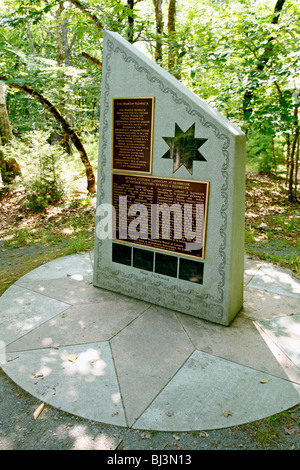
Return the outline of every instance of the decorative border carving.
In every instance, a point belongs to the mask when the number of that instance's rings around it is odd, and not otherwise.
[[[204,116],[197,110],[193,109],[189,103],[177,95],[175,91],[164,83],[162,79],[154,74],[118,45],[115,47],[112,41],[108,38],[107,45],[108,51],[106,55],[104,81],[102,86],[101,105],[104,109],[102,116],[102,141],[101,164],[98,171],[98,201],[103,200],[104,194],[104,186],[106,175],[105,169],[107,148],[107,142],[106,135],[109,124],[108,118],[109,106],[108,98],[110,90],[110,77],[111,73],[110,60],[113,53],[120,54],[125,63],[131,63],[137,72],[144,74],[149,82],[157,85],[162,92],[170,95],[175,103],[184,107],[187,113],[191,116],[197,118],[202,126],[213,131],[217,139],[222,142],[222,153],[224,160],[221,170],[223,181],[220,191],[223,202],[220,209],[220,215],[222,222],[219,232],[221,237],[221,243],[219,247],[220,262],[218,268],[220,279],[217,287],[218,295],[215,299],[211,294],[195,295],[204,309],[210,312],[209,318],[222,318],[223,314],[223,308],[222,304],[224,295],[226,256],[225,251],[227,240],[226,232],[227,228],[228,186],[228,178],[229,156],[228,148],[230,144],[228,136],[222,134],[216,125],[206,120]],[[148,292],[151,288],[153,299],[160,299],[162,285],[173,295],[170,296],[170,305],[171,309],[173,305],[178,307],[178,301],[181,305],[183,299],[182,292],[179,296],[174,295],[175,286],[165,286],[162,279],[160,279],[160,284],[147,278],[148,288]],[[113,281],[120,272],[114,269],[109,269],[105,268],[106,288],[113,287]],[[133,273],[128,276],[133,282],[134,286],[132,294],[136,295],[137,291],[137,285],[141,286],[146,279],[142,280]],[[98,265],[96,269],[96,282],[100,268],[101,254],[101,248],[102,240],[97,240],[98,248],[97,255]],[[130,292],[123,291],[124,294],[130,295]],[[187,306],[187,313],[191,309]],[[121,276],[125,277],[124,272]],[[188,301],[185,297],[184,302]]]

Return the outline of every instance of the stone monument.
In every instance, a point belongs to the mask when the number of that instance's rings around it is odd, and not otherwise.
[[[245,136],[242,131],[136,48],[117,34],[105,30],[103,49],[98,178],[95,240],[94,285],[151,303],[227,326],[243,306],[245,183]]]

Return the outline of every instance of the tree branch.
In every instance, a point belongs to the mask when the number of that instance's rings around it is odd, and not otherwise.
[[[259,62],[256,67],[256,70],[262,71],[265,67],[270,58],[273,49],[273,45],[274,37],[270,37],[267,43],[263,53],[261,57],[259,58]],[[250,105],[253,97],[253,89],[249,89],[245,91],[243,99],[243,111],[245,121],[252,113],[252,109]],[[282,10],[285,0],[277,0],[274,10],[274,15],[272,19],[271,24],[278,24],[279,20],[280,14]]]
[[[271,22],[273,24],[278,24],[279,19],[281,11],[282,11],[283,5],[285,1],[286,0],[277,0],[277,2],[274,9],[274,16]]]
[[[91,56],[87,53],[85,52],[81,52],[82,57],[83,57],[91,63],[95,65],[101,70],[102,70],[102,63],[96,58]]]
[[[40,93],[35,90],[28,85],[21,85],[17,83],[7,79],[6,77],[0,76],[0,81],[2,80],[6,82],[10,87],[18,89],[30,95],[41,104],[46,109],[54,116],[61,126],[65,134],[69,135],[74,145],[78,151],[80,155],[82,162],[85,167],[87,179],[87,188],[90,193],[96,193],[95,180],[94,173],[87,154],[85,149],[78,135],[72,128],[68,121],[64,118],[57,108],[46,98]]]
[[[102,33],[103,31],[103,26],[98,17],[86,6],[79,1],[77,0],[68,0],[83,13],[89,17],[92,20],[96,27],[98,31]]]

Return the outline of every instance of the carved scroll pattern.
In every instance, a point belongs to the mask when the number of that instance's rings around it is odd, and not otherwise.
[[[107,174],[106,165],[106,155],[110,154],[107,141],[107,132],[109,128],[109,100],[111,73],[110,60],[113,53],[120,54],[125,63],[131,63],[137,72],[144,74],[149,82],[158,86],[163,93],[169,94],[177,105],[183,106],[188,114],[196,118],[203,127],[211,130],[222,145],[221,149],[224,160],[221,168],[222,184],[220,190],[223,203],[220,209],[220,215],[222,222],[219,230],[221,241],[219,248],[220,261],[218,266],[219,280],[217,287],[218,296],[214,296],[209,293],[196,295],[189,297],[190,290],[179,292],[178,287],[163,279],[157,280],[132,274],[126,275],[122,272],[122,277],[131,283],[124,282],[125,287],[122,292],[126,295],[133,295],[142,299],[151,295],[152,302],[160,304],[162,290],[167,293],[169,307],[177,309],[182,305],[186,312],[193,311],[192,300],[196,298],[201,304],[202,311],[207,311],[207,317],[211,319],[214,317],[220,319],[223,314],[223,306],[225,278],[226,255],[225,251],[227,239],[226,233],[227,229],[228,189],[229,146],[230,142],[228,136],[222,133],[216,125],[208,121],[198,110],[194,109],[186,100],[181,97],[161,79],[125,51],[119,45],[115,46],[110,39],[107,43],[108,51],[105,63],[105,70],[101,101],[101,106],[104,106],[101,135],[102,139],[101,165],[98,176],[98,200],[104,200],[104,185]],[[119,271],[105,267],[105,284],[108,289],[115,284],[115,279]],[[102,240],[97,239],[98,249],[98,270],[100,270],[101,260],[101,248]],[[103,276],[101,282],[103,286]]]

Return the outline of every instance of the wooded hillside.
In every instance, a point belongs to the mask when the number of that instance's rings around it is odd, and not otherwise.
[[[300,4],[294,0],[276,0],[268,2],[261,0],[184,0],[180,2],[175,0],[0,0],[0,187],[4,192],[18,184],[25,190],[22,209],[39,213],[49,206],[61,204],[68,193],[76,188],[76,181],[84,177],[87,196],[95,193],[102,63],[103,29],[115,31],[139,48],[247,133],[247,170],[273,178],[281,194],[281,214],[286,214],[286,224],[299,224],[299,204],[298,181],[299,165],[300,41]],[[270,194],[275,198],[274,187],[269,183]],[[259,191],[255,183],[255,195]]]

